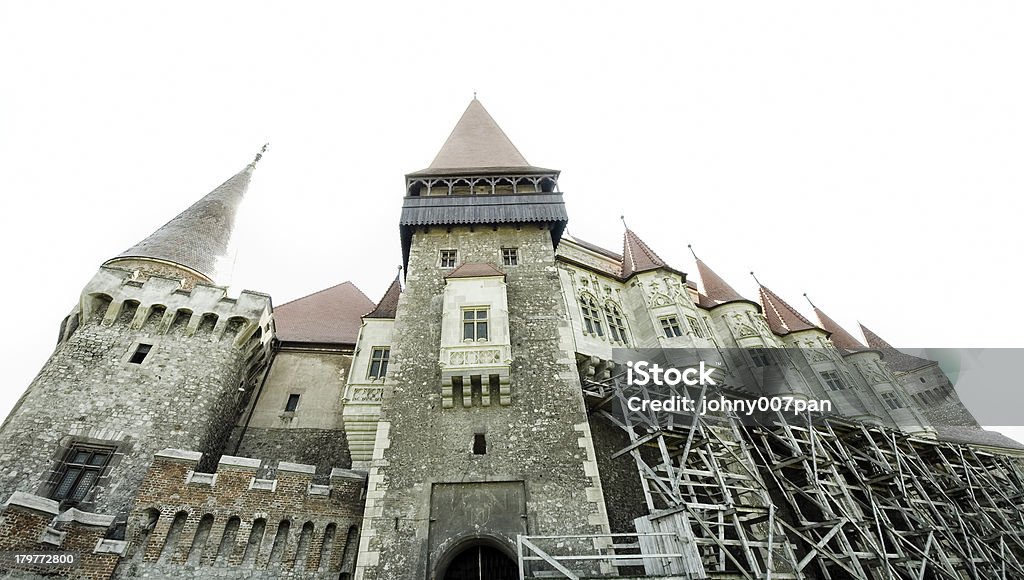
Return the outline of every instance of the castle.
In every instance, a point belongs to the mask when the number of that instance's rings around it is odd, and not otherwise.
[[[763,285],[754,300],[742,295],[695,255],[695,278],[664,260],[627,227],[620,254],[571,237],[557,170],[530,165],[475,97],[428,168],[408,174],[399,230],[404,270],[376,303],[347,282],[279,306],[257,291],[231,297],[217,283],[216,261],[226,252],[235,215],[256,168],[256,160],[137,245],[103,263],[63,322],[55,351],[0,428],[0,551],[25,554],[75,553],[74,566],[0,561],[0,577],[139,578],[143,577],[429,579],[580,577],[753,578],[1024,578],[1024,446],[980,428],[936,363],[902,353],[865,328],[864,344],[814,305],[815,322]],[[621,403],[643,393],[623,379],[623,352],[710,352],[729,381],[717,393],[733,401],[772,396],[829,403],[830,413],[814,416],[776,414],[753,424],[729,412],[701,415],[637,411]]]

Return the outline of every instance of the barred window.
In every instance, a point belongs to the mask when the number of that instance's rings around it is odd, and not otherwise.
[[[619,342],[624,344],[628,343],[626,328],[623,316],[621,312],[616,305],[610,303],[606,305],[605,313],[610,335],[613,341]]]
[[[385,378],[389,361],[390,349],[386,347],[373,347],[371,353],[371,357],[368,375],[368,378],[373,380]]]
[[[80,445],[76,445],[71,448],[61,466],[56,486],[51,494],[51,499],[77,503],[83,501],[96,483],[113,454],[113,449],[109,448]]]
[[[840,376],[835,370],[826,370],[819,373],[821,377],[827,385],[828,390],[833,391],[843,390],[844,386]]]
[[[464,327],[463,340],[484,340],[488,339],[488,308],[468,308],[463,310],[463,321]]]
[[[667,338],[673,338],[682,336],[681,328],[677,317],[673,316],[667,316],[659,319],[664,333]]]
[[[587,333],[595,334],[598,336],[604,336],[601,319],[601,314],[598,308],[596,301],[592,296],[585,294],[580,299],[582,315],[585,329]]]

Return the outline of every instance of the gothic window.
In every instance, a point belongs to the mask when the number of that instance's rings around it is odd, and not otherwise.
[[[501,248],[502,262],[504,266],[517,266],[519,262],[519,255],[518,248]]]
[[[440,250],[439,263],[441,268],[454,268],[457,264],[457,250],[451,249]]]
[[[673,338],[682,336],[681,328],[677,317],[673,316],[666,317],[663,317],[659,319],[664,333],[667,338]]]
[[[390,354],[390,349],[386,347],[374,347],[371,352],[371,358],[368,375],[368,378],[372,380],[383,379],[386,377]]]
[[[609,303],[606,306],[605,313],[610,335],[613,341],[625,344],[628,343],[626,328],[624,320],[621,312],[616,305]]]
[[[748,351],[754,366],[759,367],[765,367],[771,365],[771,359],[767,349],[761,348],[753,348]]]
[[[887,391],[880,394],[880,396],[883,401],[890,410],[895,410],[903,407],[903,405],[898,397],[893,391]]]
[[[590,294],[583,294],[580,299],[582,313],[585,330],[587,333],[594,334],[598,336],[604,336],[601,319],[601,314],[595,299]]]
[[[686,317],[689,326],[694,335],[698,338],[706,338],[706,335],[702,326],[697,318],[689,316]]]
[[[835,370],[826,370],[819,373],[821,377],[825,382],[829,391],[838,391],[844,388],[840,375]]]
[[[51,495],[51,499],[77,503],[83,501],[101,475],[113,454],[113,450],[109,448],[80,445],[75,445],[70,450],[61,466],[56,485]]]
[[[488,339],[488,308],[468,308],[463,310],[463,340],[481,341]]]

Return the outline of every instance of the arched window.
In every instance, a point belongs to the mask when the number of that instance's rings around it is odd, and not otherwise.
[[[581,307],[583,318],[584,328],[587,333],[594,334],[598,336],[604,336],[604,333],[601,320],[601,314],[594,297],[588,294],[582,294],[580,300]]]
[[[628,344],[627,332],[624,318],[620,309],[615,304],[608,302],[605,307],[605,314],[609,329],[609,333],[613,341]]]

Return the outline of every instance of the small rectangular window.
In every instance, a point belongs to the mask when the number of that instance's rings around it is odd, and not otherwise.
[[[469,308],[463,310],[463,340],[474,340],[476,341],[488,339],[488,308]]]
[[[754,366],[759,367],[766,367],[771,365],[772,360],[767,349],[761,348],[753,348],[748,351]]]
[[[77,503],[83,501],[101,476],[104,470],[113,454],[113,449],[109,448],[76,445],[71,448],[61,466],[56,485],[50,495],[51,499]]]
[[[300,398],[300,394],[290,394],[287,401],[285,409],[286,412],[294,412],[296,409]]]
[[[517,266],[519,262],[519,254],[517,248],[501,248],[502,258],[502,262],[504,266]]]
[[[371,352],[371,360],[368,374],[368,378],[373,380],[380,379],[385,379],[389,361],[390,349],[386,347],[374,347]]]
[[[135,351],[129,359],[129,363],[140,364],[144,361],[151,350],[152,345],[146,344],[138,344]]]
[[[704,330],[698,319],[693,317],[687,316],[687,321],[694,335],[698,338],[705,338]]]
[[[826,383],[828,390],[833,391],[838,391],[844,388],[840,375],[835,370],[826,370],[819,373],[821,377]]]
[[[664,334],[668,338],[680,337],[682,334],[678,319],[674,316],[660,318],[660,320]]]
[[[899,397],[895,393],[891,391],[881,393],[880,395],[883,401],[890,410],[895,410],[903,407],[903,405],[900,401]]]
[[[482,455],[486,454],[486,443],[485,434],[481,433],[477,433],[474,435],[473,450],[474,455]]]
[[[457,264],[457,251],[453,249],[445,249],[440,251],[439,263],[441,268],[454,268]]]

